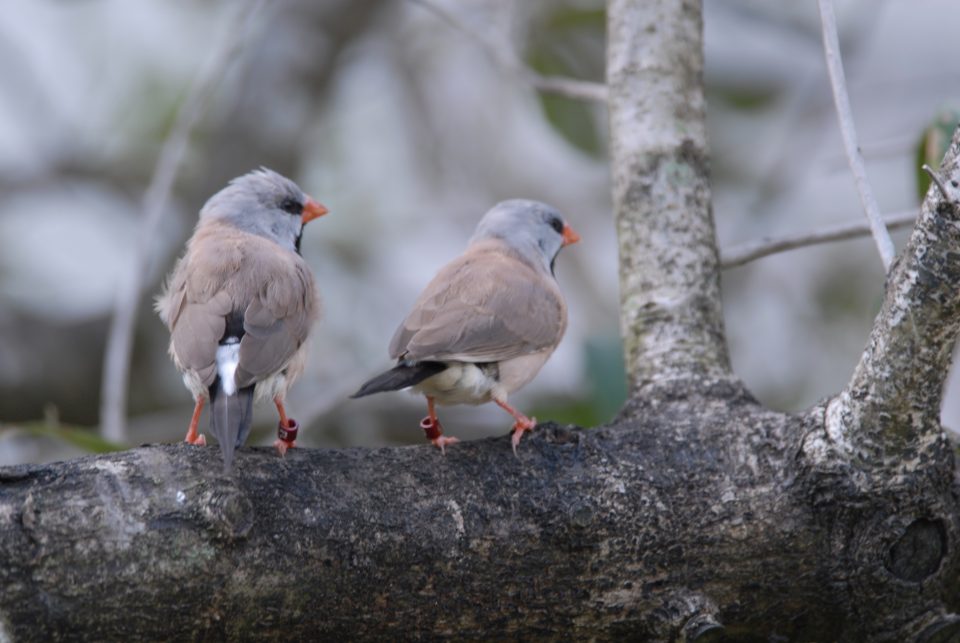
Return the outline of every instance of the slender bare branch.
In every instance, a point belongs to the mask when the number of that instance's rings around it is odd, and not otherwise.
[[[855,179],[856,186],[885,270],[889,270],[895,254],[895,248],[888,232],[884,225],[879,208],[867,177],[864,161],[857,142],[857,137],[845,80],[838,40],[836,21],[833,9],[833,0],[818,0],[822,27],[825,56],[841,132],[848,160]]]
[[[122,443],[126,437],[126,399],[132,348],[133,333],[142,286],[142,276],[149,265],[153,243],[180,165],[188,146],[190,133],[201,115],[205,104],[222,77],[226,67],[239,54],[255,17],[266,0],[252,0],[239,10],[228,26],[222,39],[213,49],[205,65],[194,79],[159,156],[149,185],[143,197],[141,221],[134,263],[124,274],[119,286],[105,353],[101,397],[100,417],[102,434],[106,439]]]
[[[774,239],[767,238],[741,244],[721,253],[721,269],[728,269],[740,266],[766,256],[798,248],[825,243],[856,238],[871,234],[870,224],[858,220],[828,227],[820,230],[781,237]],[[908,226],[914,223],[917,217],[916,210],[889,215],[883,218],[885,226],[891,230]]]
[[[607,89],[605,85],[593,82],[554,76],[544,76],[527,68],[522,73],[523,78],[536,89],[543,92],[574,99],[593,101],[605,104],[608,97]]]
[[[500,67],[517,76],[532,87],[540,91],[574,99],[606,103],[608,93],[605,85],[593,82],[553,76],[544,76],[536,72],[509,53],[491,43],[476,30],[465,24],[457,17],[430,0],[410,0],[413,4],[418,4],[461,33],[467,36],[481,47],[484,52]]]

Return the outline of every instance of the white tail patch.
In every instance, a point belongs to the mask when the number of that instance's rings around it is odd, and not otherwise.
[[[238,366],[240,345],[238,338],[230,337],[225,340],[225,343],[218,347],[216,355],[216,361],[217,371],[221,381],[220,384],[223,391],[228,396],[236,394],[237,389],[235,378],[235,372]]]

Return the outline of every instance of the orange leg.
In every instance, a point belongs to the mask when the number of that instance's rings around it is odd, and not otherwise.
[[[205,436],[198,434],[198,426],[203,406],[206,398],[200,397],[196,401],[195,408],[184,441],[190,444],[203,446],[206,445]]]
[[[295,440],[298,432],[299,426],[295,419],[287,417],[282,398],[276,397],[274,400],[280,418],[278,426],[278,438],[273,445],[281,456],[284,456],[287,450],[295,447]]]
[[[445,446],[451,445],[460,442],[458,438],[442,435],[442,427],[436,415],[434,398],[426,395],[428,410],[428,416],[421,420],[420,426],[424,431],[428,440],[435,446],[445,455]]]
[[[537,424],[536,418],[529,418],[518,411],[505,402],[500,400],[494,400],[497,404],[511,415],[516,420],[514,424],[511,441],[513,450],[515,455],[517,454],[517,448],[525,431],[531,431]]]
[[[280,424],[284,426],[288,426],[288,420],[283,402],[278,396],[274,400],[280,419]]]

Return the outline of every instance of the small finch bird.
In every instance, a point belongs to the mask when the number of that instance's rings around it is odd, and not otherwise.
[[[280,416],[276,446],[281,455],[295,445],[298,423],[286,415],[284,400],[288,388],[303,371],[306,357],[305,343],[311,327],[320,312],[313,276],[299,252],[304,224],[325,214],[327,209],[303,193],[294,182],[264,167],[234,179],[202,207],[198,224],[155,307],[171,334],[169,352],[196,404],[185,440],[192,444],[205,444],[205,437],[197,432],[204,401],[210,400],[210,431],[220,444],[225,472],[231,468],[235,449],[243,445],[251,428],[253,399],[272,398]]]
[[[512,200],[498,204],[483,216],[463,255],[443,267],[419,297],[408,316],[396,331],[388,349],[391,358],[398,360],[397,366],[367,381],[352,397],[412,387],[426,396],[428,415],[420,423],[428,439],[443,452],[444,447],[459,441],[444,435],[434,404],[481,404],[492,400],[515,418],[511,443],[515,452],[523,433],[536,427],[536,419],[527,417],[507,404],[508,396],[532,380],[560,342],[567,324],[566,306],[553,273],[554,261],[560,249],[581,239],[554,208],[534,201]]]

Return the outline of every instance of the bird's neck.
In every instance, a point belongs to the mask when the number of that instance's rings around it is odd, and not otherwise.
[[[553,278],[552,261],[545,256],[535,240],[523,240],[508,242],[502,238],[491,237],[479,240],[470,244],[471,249],[480,252],[497,252],[511,257],[531,267],[536,271]]]
[[[300,254],[300,237],[298,233],[294,238],[287,230],[277,231],[258,222],[252,224],[242,221],[238,222],[227,218],[219,218],[207,221],[202,220],[198,225],[198,233],[201,229],[220,230],[229,230],[252,235],[266,239],[287,250]]]

